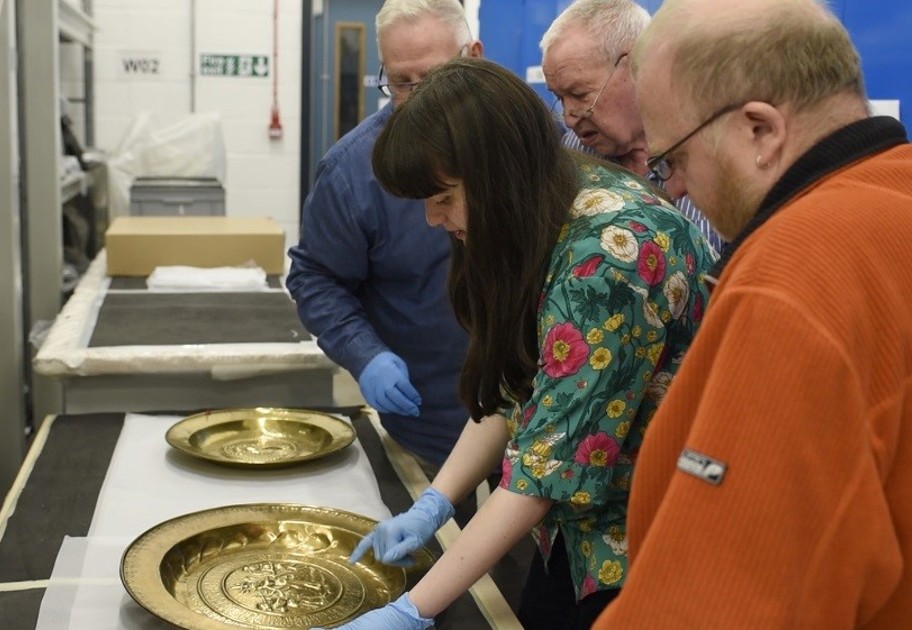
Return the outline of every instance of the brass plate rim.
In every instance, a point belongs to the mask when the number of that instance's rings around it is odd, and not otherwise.
[[[121,557],[119,572],[122,585],[133,600],[151,614],[167,622],[189,630],[255,630],[255,627],[222,622],[186,606],[175,598],[162,581],[159,570],[166,553],[182,541],[212,530],[253,522],[268,520],[270,516],[287,520],[307,521],[334,527],[363,537],[377,525],[378,521],[363,515],[340,509],[293,503],[254,503],[231,505],[207,509],[170,518],[148,529],[128,544]],[[420,570],[426,570],[434,561],[434,555],[425,547],[418,552]],[[391,601],[405,590],[407,570],[395,567],[388,567],[392,572],[402,571],[401,584],[391,589]],[[320,517],[325,518],[326,522],[316,521]],[[141,581],[136,575],[146,578]]]
[[[355,441],[356,433],[352,425],[337,417],[325,412],[315,410],[271,407],[246,407],[213,410],[209,410],[184,417],[167,430],[165,437],[168,444],[177,450],[192,457],[226,466],[241,468],[276,468],[289,466],[322,458],[345,449]],[[305,425],[325,430],[330,434],[332,441],[325,449],[314,453],[301,454],[266,462],[234,459],[197,448],[190,440],[200,430],[214,428],[221,424],[238,421],[236,416],[251,416],[251,415]]]

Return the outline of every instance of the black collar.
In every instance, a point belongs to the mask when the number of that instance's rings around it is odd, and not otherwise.
[[[713,266],[707,275],[707,281],[712,287],[716,284],[728,262],[741,244],[779,209],[807,188],[831,173],[861,159],[908,142],[904,126],[894,118],[882,116],[862,119],[838,130],[826,137],[799,158],[774,185],[761,204],[759,210],[739,235],[723,249],[721,257]]]

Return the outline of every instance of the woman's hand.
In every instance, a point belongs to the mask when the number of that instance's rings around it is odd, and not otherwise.
[[[425,545],[439,528],[454,515],[454,507],[447,497],[433,487],[428,487],[408,511],[382,522],[360,542],[351,555],[349,561],[353,563],[358,562],[371,547],[376,560],[385,564],[399,566],[411,566],[415,562],[411,555]]]
[[[434,625],[434,619],[422,617],[410,599],[408,593],[405,593],[395,601],[381,608],[370,611],[359,617],[339,627],[335,630],[423,630]]]

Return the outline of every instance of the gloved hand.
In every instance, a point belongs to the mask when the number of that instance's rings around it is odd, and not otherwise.
[[[409,598],[408,593],[405,593],[395,601],[381,608],[370,611],[352,621],[337,627],[336,630],[422,630],[432,627],[434,623],[434,618],[423,618]]]
[[[394,413],[407,416],[418,416],[421,403],[420,395],[410,382],[406,364],[400,357],[390,351],[384,351],[375,356],[364,368],[357,379],[363,396],[372,407],[383,413]]]
[[[447,497],[432,487],[428,487],[408,511],[382,522],[360,542],[351,555],[349,561],[354,564],[361,559],[368,549],[372,548],[376,560],[385,564],[397,566],[412,566],[415,562],[411,555],[425,545],[438,529],[453,516],[455,509]]]

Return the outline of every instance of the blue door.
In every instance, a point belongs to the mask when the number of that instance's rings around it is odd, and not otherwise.
[[[912,43],[912,4],[905,0],[880,0],[873,2],[866,0],[839,0],[831,5],[850,33],[861,56],[868,96],[871,100],[893,102],[898,101],[899,116],[908,129],[912,120]]]
[[[367,116],[376,111],[381,94],[376,88],[376,77],[379,66],[374,19],[382,4],[382,0],[322,0],[322,10],[316,8],[313,20],[312,78],[311,135],[310,159],[313,170],[323,155],[335,141]]]

